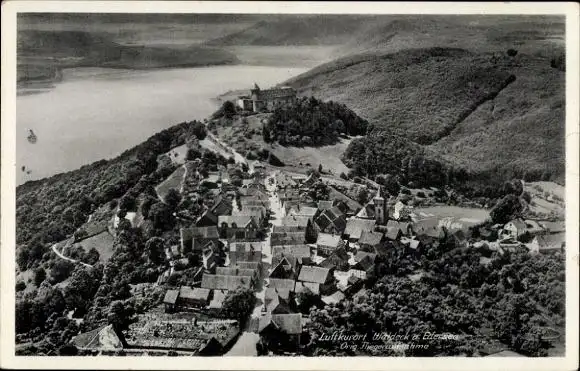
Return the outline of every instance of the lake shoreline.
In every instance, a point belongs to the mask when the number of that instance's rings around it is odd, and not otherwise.
[[[91,163],[114,158],[124,151],[137,145],[156,133],[174,125],[195,120],[202,121],[218,109],[220,103],[217,97],[227,91],[251,87],[255,82],[264,87],[271,86],[303,72],[306,68],[289,68],[237,65],[159,68],[151,69],[131,69],[92,67],[81,67],[67,68],[61,81],[52,86],[43,81],[21,88],[17,98],[16,178],[19,186],[29,182],[49,178],[55,175],[69,172]],[[38,135],[38,143],[32,144],[25,139],[30,128]],[[19,172],[23,165],[30,173]]]

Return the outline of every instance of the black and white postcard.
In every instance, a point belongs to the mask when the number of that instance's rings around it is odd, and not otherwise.
[[[508,3],[138,2],[9,2],[2,4],[2,367],[18,368],[329,369],[574,369],[578,359],[578,3]]]

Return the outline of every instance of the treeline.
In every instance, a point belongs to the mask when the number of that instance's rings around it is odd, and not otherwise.
[[[352,169],[349,176],[366,176],[374,179],[378,182],[391,188],[398,192],[398,187],[393,185],[395,179],[398,184],[413,188],[450,186],[458,193],[468,198],[500,198],[506,195],[505,188],[505,182],[514,179],[522,179],[526,181],[550,180],[558,174],[559,169],[531,170],[508,169],[496,167],[486,171],[476,172],[470,171],[441,160],[428,152],[421,146],[402,137],[379,130],[372,130],[367,136],[353,140],[349,145],[343,155],[342,159],[346,165]],[[391,181],[385,182],[385,176]]]
[[[314,356],[334,355],[338,356],[369,355],[396,356],[386,340],[370,342],[378,348],[339,349],[334,342],[316,341],[321,335],[341,332],[345,335],[366,334],[368,339],[378,333],[421,335],[411,342],[425,347],[405,350],[405,356],[477,356],[488,350],[503,346],[529,356],[546,356],[551,345],[549,340],[554,328],[562,328],[565,320],[565,285],[564,262],[562,254],[531,256],[527,251],[499,254],[490,250],[459,247],[450,236],[437,246],[429,246],[423,249],[420,255],[401,248],[387,249],[389,256],[379,257],[374,275],[375,283],[368,285],[365,295],[346,299],[336,304],[330,304],[321,309],[311,309],[307,329],[309,336],[306,354]],[[458,335],[456,339],[440,340],[422,338],[426,333]],[[420,278],[411,279],[409,274],[421,271]]]
[[[308,98],[299,98],[293,105],[277,107],[263,128],[263,137],[266,142],[277,142],[283,145],[306,146],[314,146],[332,144],[336,143],[341,135],[353,136],[366,134],[368,124],[366,120],[362,119],[344,105],[334,102],[323,102],[312,97]]]
[[[389,174],[397,176],[400,184],[409,185],[413,188],[427,186],[442,186],[455,181],[461,182],[467,179],[467,173],[461,169],[456,170],[429,156],[421,146],[407,139],[379,130],[372,130],[366,137],[353,140],[347,148],[342,158],[345,164],[352,169],[352,175],[374,177],[381,174]]]
[[[99,206],[122,196],[133,187],[139,184],[143,187],[164,177],[163,170],[157,171],[157,157],[162,154],[194,137],[202,138],[206,136],[205,127],[201,122],[182,123],[157,133],[144,142],[111,160],[103,160],[84,166],[77,170],[60,174],[41,180],[28,182],[18,187],[16,191],[16,243],[22,246],[19,250],[22,255],[19,262],[20,267],[34,266],[36,261],[47,251],[46,245],[61,241],[74,233],[77,228],[87,221],[89,215]]]

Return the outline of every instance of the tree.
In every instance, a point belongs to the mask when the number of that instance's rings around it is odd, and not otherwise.
[[[225,117],[227,119],[232,119],[236,113],[236,108],[233,102],[229,101],[225,101],[220,108],[213,116],[215,118]]]
[[[153,237],[148,240],[145,245],[145,249],[147,253],[148,258],[155,264],[160,264],[164,262],[165,257],[164,253],[165,245],[165,240],[160,237]]]
[[[317,307],[320,303],[320,297],[308,289],[306,289],[298,293],[297,298],[299,303],[298,308],[300,312],[307,315],[312,307]]]
[[[239,288],[235,290],[230,290],[224,299],[221,311],[224,317],[237,319],[240,323],[244,323],[252,312],[256,303],[256,298],[252,290],[248,289]]]
[[[116,330],[121,331],[127,329],[131,322],[132,316],[134,312],[133,308],[120,300],[115,300],[117,301],[112,302],[109,308],[107,319],[108,323],[112,325]]]
[[[490,213],[493,223],[505,224],[520,214],[522,210],[522,206],[519,199],[516,195],[510,193],[497,203]]]
[[[321,175],[323,173],[323,169],[322,164],[319,164],[318,171]]]
[[[26,283],[24,281],[20,280],[16,283],[15,287],[15,291],[18,292],[22,291],[26,289]]]
[[[151,206],[149,213],[149,219],[153,222],[153,226],[157,229],[165,230],[169,225],[170,227],[172,218],[171,212],[169,208],[165,203],[157,202]]]
[[[46,279],[46,272],[44,268],[40,267],[39,267],[34,270],[34,284],[35,286],[40,287],[41,283]]]
[[[198,150],[194,148],[191,148],[187,150],[186,159],[187,161],[191,161],[196,159],[201,158],[201,152]]]
[[[511,48],[507,50],[507,55],[511,57],[513,57],[517,55],[518,51],[514,49]]]
[[[55,283],[61,282],[68,278],[72,272],[74,268],[74,264],[68,260],[60,259],[52,266],[50,273],[51,281]]]
[[[173,210],[175,210],[181,201],[181,194],[176,189],[172,188],[167,192],[167,194],[165,197],[165,201],[169,207]]]
[[[82,260],[84,262],[90,265],[94,265],[95,264],[99,261],[100,257],[100,255],[98,251],[93,247],[85,254],[85,255]]]

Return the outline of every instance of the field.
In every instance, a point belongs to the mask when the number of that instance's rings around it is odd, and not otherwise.
[[[530,211],[539,216],[555,216],[559,218],[565,218],[565,187],[562,186],[553,182],[530,182],[524,184],[524,190],[529,193],[532,197],[530,205]]]
[[[418,220],[436,217],[441,220],[442,224],[449,228],[453,228],[464,229],[470,226],[482,223],[489,218],[489,211],[484,209],[472,208],[466,208],[454,206],[431,206],[433,207],[415,208],[412,212]]]
[[[186,144],[182,145],[174,148],[166,154],[171,160],[173,164],[178,165],[183,165],[185,162],[186,157],[188,148]]]
[[[185,171],[185,166],[181,166],[175,170],[171,175],[156,187],[156,191],[158,195],[161,199],[165,199],[166,196],[170,189],[175,189],[180,191],[184,179]]]
[[[239,119],[230,124],[216,123],[210,126],[215,129],[220,140],[230,145],[237,151],[245,155],[249,151],[256,151],[262,148],[266,148],[290,168],[304,169],[309,168],[318,168],[320,163],[323,168],[323,172],[328,174],[337,176],[341,173],[348,173],[349,169],[341,160],[342,155],[352,140],[357,137],[343,138],[338,144],[316,147],[305,147],[283,146],[276,143],[272,144],[264,142],[261,133],[262,121],[268,119],[269,114],[258,114],[246,117],[245,125]],[[206,148],[223,152],[220,148],[216,148],[215,144],[206,139],[200,144]]]
[[[84,251],[88,252],[91,248],[95,248],[99,254],[99,261],[104,263],[107,262],[112,255],[114,251],[114,237],[107,232],[103,232],[99,234],[81,241],[73,245],[73,246],[77,248],[82,245]]]

